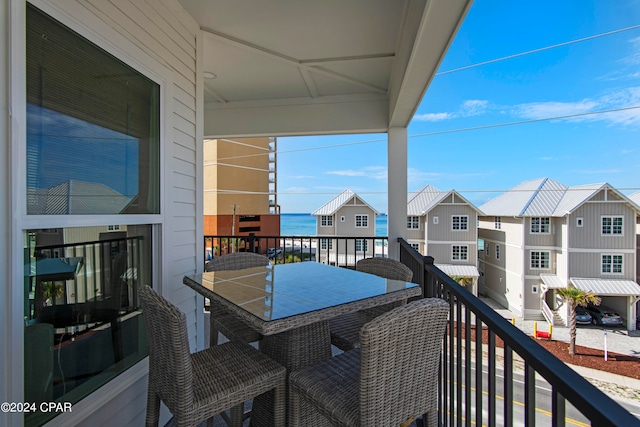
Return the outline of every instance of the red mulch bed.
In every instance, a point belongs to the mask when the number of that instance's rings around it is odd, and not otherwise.
[[[576,355],[570,356],[568,351],[569,343],[561,341],[552,340],[538,339],[537,342],[565,363],[589,368],[612,373],[638,379],[640,379],[640,358],[632,356],[609,352],[607,361],[604,360],[604,351],[576,345]],[[488,343],[488,330],[483,327],[483,344]],[[496,337],[496,346],[503,347],[503,342],[500,338]],[[471,332],[473,341],[475,339],[475,327],[473,324]],[[464,325],[462,330],[464,338]]]

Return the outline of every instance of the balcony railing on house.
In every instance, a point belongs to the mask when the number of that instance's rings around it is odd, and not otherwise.
[[[47,245],[36,245],[38,231],[34,230],[26,239],[24,273],[25,304],[24,311],[24,331],[25,401],[38,403],[56,401],[77,402],[147,356],[146,335],[137,299],[137,288],[140,283],[150,284],[148,261],[149,253],[144,237],[139,236]],[[25,414],[25,426],[40,425],[56,413],[32,412]]]
[[[439,386],[440,426],[482,425],[493,426],[536,425],[536,404],[536,382],[538,376],[544,378],[551,387],[550,406],[551,426],[565,426],[567,405],[571,405],[595,426],[624,426],[639,425],[640,421],[618,404],[475,296],[436,267],[432,257],[421,255],[406,242],[400,238],[400,260],[414,270],[414,277],[423,287],[423,296],[443,298],[450,303],[450,313],[447,333],[445,337],[441,362],[441,380]],[[522,417],[514,421],[517,405],[514,397],[515,387],[521,387],[524,394],[524,405]],[[498,374],[500,370],[503,376],[501,396],[498,393]],[[522,370],[523,384],[519,386],[516,380],[517,370]],[[497,367],[502,360],[501,369]]]
[[[275,263],[287,263],[305,261],[314,261],[342,267],[355,268],[355,263],[361,259],[371,257],[387,257],[388,237],[349,237],[289,236],[258,236],[251,234],[246,236],[231,236],[225,235],[205,236],[205,263],[211,259],[232,252],[254,252],[267,255]]]
[[[400,260],[414,271],[413,281],[422,285],[424,297],[441,297],[450,303],[450,317],[442,351],[439,391],[439,426],[491,426],[536,425],[537,404],[547,403],[550,408],[550,426],[565,426],[568,418],[567,412],[571,405],[595,426],[614,426],[625,427],[639,424],[639,420],[475,296],[436,267],[432,257],[421,255],[404,240],[400,239]],[[244,237],[218,236],[206,236],[205,241],[205,257],[209,259],[233,251],[251,251],[268,254],[274,262],[288,262],[336,260],[335,266],[353,268],[358,259],[373,256],[387,256],[387,238],[340,237],[327,239],[315,236],[248,236]],[[551,387],[549,402],[544,402],[536,393],[536,382],[541,376]],[[356,239],[370,241],[367,249],[376,248],[369,253],[364,251],[345,252],[350,242],[355,250]],[[523,395],[523,403],[518,402],[515,396],[519,390]],[[328,240],[335,241],[330,250]],[[338,256],[342,247],[345,257]]]

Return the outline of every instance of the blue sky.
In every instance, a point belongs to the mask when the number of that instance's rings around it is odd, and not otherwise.
[[[548,177],[567,185],[607,182],[627,194],[640,190],[640,109],[465,131],[461,129],[640,106],[640,28],[630,30],[450,73],[446,71],[629,27],[640,25],[640,0],[580,0],[523,2],[502,0],[476,0],[459,31],[409,127],[409,192],[430,184],[442,190],[456,189],[477,206],[525,180]],[[387,212],[387,161],[386,134],[278,138],[278,200],[284,213],[311,212],[346,188],[355,191],[380,212]],[[367,141],[375,142],[337,148],[292,152],[288,150]]]

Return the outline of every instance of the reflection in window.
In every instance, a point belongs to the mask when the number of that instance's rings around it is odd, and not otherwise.
[[[26,76],[27,84],[26,211],[28,215],[45,215],[30,222],[38,224],[37,229],[24,230],[24,280],[21,284],[24,291],[24,402],[78,402],[141,360],[146,356],[146,336],[137,297],[137,287],[152,284],[152,225],[125,225],[129,221],[114,222],[114,214],[160,214],[160,183],[159,86],[136,71],[27,3],[27,59]],[[88,223],[100,226],[53,228],[48,215],[94,215]],[[41,425],[58,414],[54,412],[25,413],[24,422],[27,426]],[[80,224],[85,218],[63,220],[65,224]]]
[[[146,338],[137,296],[137,287],[151,284],[151,225],[122,226],[118,232],[108,231],[108,226],[35,230],[29,230],[24,233],[25,347],[25,401],[34,402],[58,401],[75,403],[146,356]],[[25,415],[25,425],[38,425],[55,414],[37,413]]]
[[[159,213],[159,90],[158,85],[91,43],[29,5],[27,27],[27,213],[33,215],[65,215]]]

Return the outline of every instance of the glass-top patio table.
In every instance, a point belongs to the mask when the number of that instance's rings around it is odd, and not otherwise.
[[[358,271],[312,262],[295,263],[270,265],[239,270],[208,272],[184,277],[183,282],[200,294],[222,305],[263,335],[260,349],[290,370],[298,369],[332,356],[328,320],[341,315],[422,295],[422,289],[418,284],[388,279]],[[261,412],[269,407],[261,399],[255,399],[252,412]],[[252,416],[251,425],[260,425],[262,417]]]

